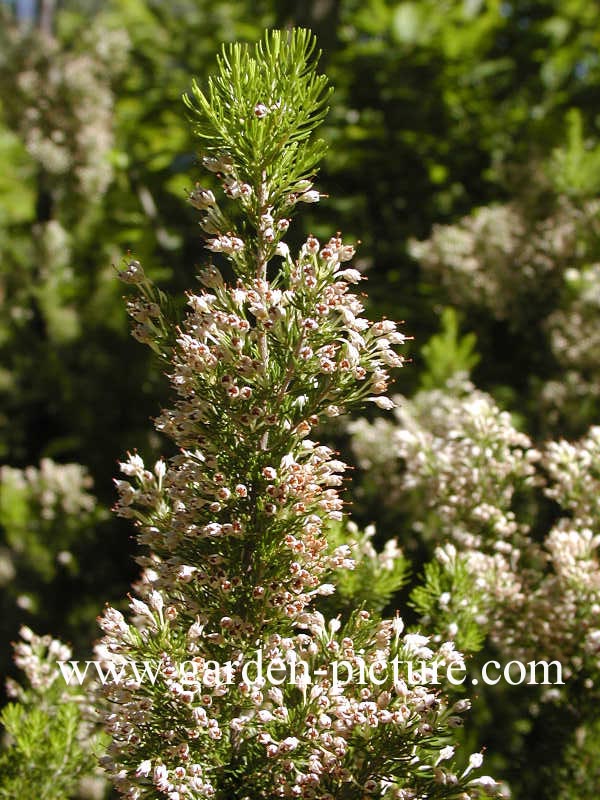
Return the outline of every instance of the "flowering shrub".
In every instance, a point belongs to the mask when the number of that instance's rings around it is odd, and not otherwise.
[[[1,38],[3,50],[0,60],[0,85],[10,83],[10,92],[3,92],[3,109],[8,123],[21,134],[28,153],[39,165],[45,178],[63,178],[69,189],[84,197],[89,204],[100,198],[113,177],[108,153],[113,145],[113,96],[109,80],[125,67],[129,44],[128,35],[123,31],[111,31],[94,26],[87,32],[81,52],[65,52],[53,36],[35,28],[22,28],[5,19]]]
[[[558,151],[545,167],[552,180],[538,168],[525,173],[529,186],[508,203],[480,207],[451,225],[434,225],[429,238],[423,241],[410,240],[409,251],[420,264],[426,277],[442,287],[443,296],[457,308],[492,319],[521,340],[534,332],[535,354],[528,364],[526,384],[531,397],[521,398],[521,405],[544,431],[552,432],[560,428],[581,433],[581,426],[597,420],[599,379],[596,354],[599,345],[598,308],[600,293],[600,271],[598,267],[598,201],[591,189],[577,197],[573,187],[585,175],[592,176],[596,155],[581,139]],[[557,173],[555,162],[559,155],[578,164],[577,174]],[[565,185],[569,178],[573,183],[569,192]]]
[[[0,577],[5,640],[15,637],[15,616],[71,636],[79,653],[102,597],[123,611],[129,536],[113,537],[131,519],[143,541],[130,633],[108,634],[95,663],[114,668],[105,721],[115,741],[105,763],[124,793],[184,794],[194,776],[218,795],[353,794],[426,795],[477,790],[470,781],[487,745],[487,770],[508,780],[515,798],[594,800],[598,794],[596,701],[598,620],[595,432],[581,436],[598,417],[597,329],[599,148],[595,141],[593,13],[549,2],[532,17],[522,4],[438,3],[261,3],[197,0],[169,3],[0,3],[0,320],[0,459],[21,468],[2,467],[0,483]],[[325,135],[336,150],[323,180],[337,195],[322,209],[312,166],[291,174],[309,126],[285,153],[277,150],[290,108],[309,117],[303,91],[278,92],[280,75],[254,92],[260,64],[218,73],[208,109],[198,94],[206,173],[190,198],[198,213],[180,206],[192,149],[176,105],[190,73],[203,75],[216,40],[253,37],[262,23],[288,26],[300,18],[321,34],[338,91]],[[0,796],[78,795],[77,721],[55,679],[40,695],[20,693],[4,718]],[[355,524],[341,518],[346,473],[344,418],[362,399],[341,403],[352,386],[366,388],[369,318],[404,316],[419,348],[446,303],[442,333],[425,347],[426,375],[411,344],[400,351],[416,363],[399,378],[406,393],[394,425],[377,413],[391,402],[375,391],[359,456],[366,469],[352,495]],[[379,667],[408,655],[424,660],[420,675],[428,682],[439,665],[476,672],[486,658],[561,659],[566,686],[414,687],[407,674],[382,678]],[[86,472],[38,460],[46,455],[85,463],[103,500],[114,455],[136,444],[145,455],[125,462],[118,518],[98,528]],[[162,295],[143,273],[179,288],[194,257],[185,243],[199,220],[214,262],[189,292],[194,308]],[[337,310],[310,313],[331,279],[326,255],[335,219],[365,244],[357,261],[341,242],[332,282],[347,284]],[[128,298],[136,335],[152,352],[123,341],[125,318],[110,260],[123,247],[135,248],[121,277],[139,290]],[[157,422],[168,437],[136,429],[156,407],[160,370],[182,383]],[[283,688],[253,668],[279,658],[294,678]],[[118,679],[119,670],[148,655],[149,673]],[[171,752],[184,729],[198,735],[187,754]],[[190,727],[183,707],[206,712],[206,726]],[[467,732],[456,727],[467,696],[474,701]],[[560,119],[571,104],[568,148],[561,147]],[[421,265],[406,257],[405,244],[414,234],[430,240],[411,249]],[[398,735],[399,688],[411,715]],[[356,270],[370,272],[370,300],[364,300]],[[298,349],[297,326],[307,317],[316,321]],[[447,379],[480,363],[472,382]],[[340,672],[355,671],[347,686],[330,674],[341,659]],[[297,555],[280,545],[291,527]],[[295,205],[306,213],[285,235]],[[498,42],[522,42],[498,59]],[[319,392],[339,393],[321,412]],[[392,359],[402,337],[397,340],[380,355]],[[563,435],[579,441],[542,444]],[[332,439],[345,455],[326,451]],[[393,614],[401,606],[407,629]],[[45,32],[37,33],[34,6]]]
[[[98,505],[95,495],[91,494],[92,480],[86,469],[78,464],[60,464],[44,457],[38,467],[29,466],[22,470],[7,466],[0,467],[0,585],[6,586],[18,605],[27,611],[36,611],[39,605],[39,599],[32,585],[32,576],[46,584],[53,579],[59,569],[78,570],[77,555],[78,546],[92,528],[107,512]]]
[[[549,784],[559,794],[590,783],[581,779],[598,738],[594,712],[600,668],[600,564],[598,559],[600,508],[598,504],[599,430],[594,426],[578,442],[556,441],[535,449],[529,437],[517,430],[509,414],[501,410],[491,396],[477,390],[458,375],[443,389],[421,391],[411,399],[395,397],[397,422],[356,420],[350,427],[359,463],[367,470],[363,488],[367,493],[383,487],[381,498],[393,509],[401,509],[419,538],[428,542],[433,560],[425,565],[425,582],[411,591],[412,605],[419,614],[421,630],[437,641],[450,640],[464,653],[480,652],[474,660],[481,665],[490,659],[529,664],[545,661],[560,670],[561,682],[530,689],[527,705],[536,740],[556,749],[552,767],[548,766]],[[505,687],[501,692],[508,703],[519,702]],[[586,741],[587,750],[579,750],[577,743]],[[496,711],[495,725],[503,724]],[[544,496],[554,503],[550,510]]]
[[[119,515],[133,519],[148,553],[137,560],[146,569],[137,596],[131,599],[132,623],[111,607],[100,620],[105,634],[97,654],[108,662],[150,662],[156,665],[156,681],[107,682],[105,727],[113,739],[103,763],[119,792],[127,798],[273,797],[356,798],[387,795],[399,798],[495,796],[496,782],[471,774],[483,761],[479,752],[457,762],[451,737],[469,701],[452,702],[429,686],[410,686],[405,671],[380,677],[385,662],[421,657],[424,678],[440,664],[463,663],[451,642],[430,648],[427,636],[404,634],[401,619],[383,620],[365,610],[327,622],[315,604],[335,591],[336,572],[354,568],[350,545],[329,546],[327,525],[342,518],[343,502],[338,492],[346,466],[330,448],[309,437],[321,422],[368,401],[387,409],[388,369],[403,364],[395,349],[405,339],[392,321],[369,322],[351,285],[361,282],[361,272],[347,265],[355,250],[337,235],[323,244],[310,235],[294,259],[283,239],[298,203],[315,203],[322,197],[311,182],[324,146],[309,136],[324,115],[329,90],[310,59],[315,42],[305,30],[289,34],[269,33],[253,52],[238,45],[225,49],[205,93],[196,84],[186,101],[203,151],[203,164],[217,179],[226,198],[222,204],[212,189],[196,186],[189,199],[200,212],[209,250],[223,255],[234,279],[228,282],[212,264],[199,274],[204,290],[188,293],[188,312],[178,326],[169,317],[168,300],[149,282],[139,261],[130,259],[120,278],[140,291],[128,304],[136,338],[151,345],[163,361],[178,399],[155,420],[157,429],[172,439],[180,452],[148,469],[140,455],[131,453],[121,467],[126,479],[117,481]],[[349,665],[368,664],[369,679],[341,684],[332,679],[331,660],[342,657]],[[254,657],[293,671],[290,681],[268,681],[248,669]]]
[[[553,214],[541,220],[533,219],[517,203],[482,207],[453,225],[435,225],[431,237],[423,242],[412,241],[410,246],[411,254],[418,259],[431,277],[441,280],[452,302],[459,306],[483,307],[498,319],[513,319],[516,305],[522,313],[526,308],[525,299],[544,285],[546,291],[554,287],[560,279],[560,272],[570,265],[576,254],[578,227],[583,215],[564,198]]]
[[[528,436],[516,430],[508,412],[501,411],[489,395],[476,389],[469,381],[457,376],[446,390],[440,389],[419,392],[412,400],[396,398],[396,423],[380,419],[370,422],[359,419],[349,425],[359,465],[379,481],[386,481],[388,502],[397,503],[412,490],[419,497],[415,505],[419,510],[416,526],[420,534],[438,541],[450,538],[468,548],[504,551],[519,531],[527,533],[516,521],[512,505],[515,492],[525,489],[535,481],[535,464],[540,457]],[[406,469],[398,469],[404,462]]]
[[[599,395],[596,354],[600,345],[600,329],[598,321],[598,313],[600,306],[600,264],[595,263],[579,268],[570,268],[565,272],[562,303],[545,319],[545,329],[553,356],[562,369],[561,378],[547,381],[542,388],[542,401],[553,424],[560,418],[560,413],[573,416],[577,409],[582,409],[585,415],[595,419],[594,409]]]
[[[95,800],[103,795],[103,777],[94,773],[95,751],[100,744],[93,711],[89,706],[89,697],[80,685],[67,686],[56,667],[56,662],[69,660],[72,654],[69,647],[49,636],[40,637],[24,626],[20,632],[20,640],[14,647],[16,664],[24,674],[24,686],[11,679],[7,683],[7,691],[11,701],[2,711],[0,719],[8,736],[8,745],[0,755],[0,797],[10,800],[20,796],[37,798],[41,800],[62,800],[74,795]]]

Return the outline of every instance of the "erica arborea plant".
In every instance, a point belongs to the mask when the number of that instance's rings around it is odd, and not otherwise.
[[[105,724],[112,741],[103,763],[119,792],[127,798],[365,798],[469,798],[498,791],[491,777],[472,777],[482,760],[480,753],[456,759],[452,736],[470,702],[448,703],[435,676],[441,666],[463,663],[450,642],[434,647],[424,635],[404,633],[402,619],[381,619],[359,608],[345,620],[326,620],[318,610],[318,597],[335,593],[335,571],[353,569],[352,547],[328,543],[328,525],[342,516],[341,484],[346,465],[314,436],[319,424],[370,401],[385,410],[394,406],[386,396],[389,368],[401,367],[403,335],[392,321],[369,322],[354,288],[363,278],[350,264],[355,249],[337,234],[325,243],[310,235],[294,257],[283,239],[297,208],[322,197],[312,183],[325,145],[311,136],[327,112],[328,80],[317,73],[314,37],[305,30],[268,32],[255,48],[237,44],[224,48],[205,90],[195,83],[185,101],[200,144],[203,167],[213,174],[212,189],[197,185],[190,194],[210,251],[219,254],[235,277],[228,281],[212,263],[198,275],[204,289],[188,293],[188,312],[179,325],[169,318],[168,299],[151,284],[138,261],[130,260],[120,277],[139,291],[128,303],[136,338],[152,346],[164,363],[177,399],[156,420],[156,428],[175,443],[179,453],[148,468],[136,453],[121,465],[126,480],[118,480],[118,513],[133,520],[146,553],[138,559],[145,572],[131,601],[132,619],[109,607],[101,620],[105,635],[98,656],[123,667],[105,687]],[[408,675],[408,661],[419,662],[417,674]]]

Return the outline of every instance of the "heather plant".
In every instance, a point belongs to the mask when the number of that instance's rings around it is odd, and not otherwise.
[[[125,31],[113,31],[94,23],[82,36],[77,48],[68,48],[51,32],[15,24],[5,9],[0,9],[0,90],[3,130],[15,137],[7,156],[21,163],[16,171],[21,185],[20,214],[10,210],[0,222],[0,227],[6,227],[6,241],[1,241],[4,262],[0,275],[0,294],[7,309],[0,340],[5,349],[18,330],[27,337],[36,318],[46,337],[59,347],[78,338],[85,323],[78,307],[84,293],[84,279],[73,271],[74,256],[97,224],[105,195],[114,177],[112,152],[115,146],[114,94],[113,84],[127,63],[129,40]],[[14,383],[23,366],[12,365],[9,377]]]
[[[524,342],[526,366],[517,393],[508,374],[495,374],[483,363],[484,380],[502,384],[514,407],[527,415],[534,429],[550,436],[563,430],[576,437],[597,419],[599,385],[596,354],[599,340],[597,317],[599,290],[598,255],[597,149],[583,143],[580,117],[573,112],[565,145],[555,149],[550,158],[526,169],[514,167],[511,185],[515,184],[510,201],[482,206],[450,224],[435,224],[427,240],[409,242],[410,253],[419,262],[427,279],[442,286],[442,297],[460,311],[468,314],[479,341],[505,339]]]
[[[545,412],[553,426],[567,416],[596,420],[600,385],[598,379],[596,354],[600,345],[600,331],[598,323],[598,312],[600,305],[600,265],[595,262],[578,268],[572,267],[565,272],[561,299],[558,307],[549,314],[545,321],[544,326],[553,357],[561,369],[561,376],[542,383],[541,399]]]
[[[429,548],[423,583],[411,590],[411,605],[418,612],[420,629],[435,641],[450,640],[464,653],[479,653],[475,659],[480,665],[490,658],[527,663],[545,661],[560,671],[561,683],[531,688],[523,718],[529,717],[533,740],[555,754],[546,766],[548,795],[590,785],[581,778],[597,742],[595,706],[599,676],[600,565],[598,559],[598,505],[599,429],[593,426],[583,438],[572,443],[562,439],[534,449],[531,439],[517,429],[508,412],[502,411],[494,400],[458,375],[444,389],[422,390],[411,399],[395,397],[397,422],[358,420],[351,425],[358,462],[367,470],[363,488],[370,493],[379,485],[383,502],[405,514],[405,522]],[[516,788],[525,793],[532,790],[532,777],[516,776]],[[514,721],[495,714],[496,725],[509,725],[507,737],[514,734]],[[506,687],[493,690],[514,703]],[[487,687],[485,702],[495,704]],[[578,756],[578,741],[586,744]]]
[[[66,685],[57,668],[57,661],[68,661],[72,654],[68,646],[48,635],[39,637],[30,628],[23,626],[20,632],[20,638],[14,647],[15,662],[23,674],[22,684],[11,678],[7,682],[7,690],[10,700],[0,715],[0,722],[4,728],[3,748],[0,754],[0,797],[10,800],[20,796],[38,798],[42,800],[65,800],[72,797],[95,799],[104,795],[103,779],[96,769],[100,739],[86,689],[76,684]]]
[[[330,612],[331,616],[338,614],[348,616],[352,610],[359,607],[380,613],[387,607],[397,593],[407,582],[410,569],[410,564],[398,544],[397,538],[388,539],[379,550],[375,547],[376,529],[372,523],[360,531],[355,522],[346,519],[341,523],[332,523],[327,530],[328,541],[333,546],[347,546],[351,548],[354,565],[352,569],[337,571],[335,577],[335,593],[328,598],[322,599],[319,604],[320,611]]]
[[[410,400],[396,396],[396,423],[360,419],[350,424],[358,463],[381,482],[386,478],[386,501],[408,512],[412,530],[427,543],[434,560],[426,566],[426,584],[413,590],[413,602],[436,633],[454,631],[452,638],[466,636],[460,617],[477,622],[501,653],[526,661],[543,653],[562,662],[566,675],[580,673],[591,678],[597,669],[596,654],[599,573],[597,560],[598,488],[599,428],[593,426],[585,437],[575,443],[559,440],[536,450],[528,436],[517,429],[507,411],[502,411],[492,398],[459,376],[445,389],[423,390]],[[545,530],[548,515],[540,491],[557,505]],[[584,625],[585,637],[575,635]]]
[[[439,543],[449,539],[469,549],[481,549],[491,552],[508,552],[515,541],[527,533],[529,527],[515,517],[514,500],[516,492],[528,490],[536,481],[535,463],[540,458],[529,437],[516,429],[508,412],[501,410],[490,395],[480,391],[460,373],[450,379],[445,387],[420,391],[412,398],[396,397],[395,421],[358,419],[350,424],[354,449],[359,465],[365,470],[372,491],[385,480],[387,502],[398,505],[402,502],[413,510],[414,528],[422,538]]]
[[[449,300],[459,308],[482,309],[498,320],[507,320],[513,325],[521,325],[553,299],[565,268],[573,266],[584,214],[566,198],[561,197],[550,212],[536,203],[523,204],[522,198],[503,204],[496,204],[477,208],[454,224],[434,225],[430,237],[422,242],[411,240],[410,254],[420,262],[428,277],[441,283]],[[531,306],[531,296],[539,291],[541,286],[544,294]]]
[[[110,606],[100,620],[105,634],[97,655],[111,664],[153,663],[155,680],[115,680],[105,685],[105,724],[112,741],[102,762],[119,793],[128,798],[273,797],[360,798],[366,796],[463,798],[497,794],[497,785],[489,776],[472,777],[483,756],[454,754],[453,734],[470,702],[450,699],[426,682],[438,665],[463,664],[451,641],[433,645],[426,636],[405,632],[400,617],[385,619],[364,608],[328,621],[318,608],[319,597],[334,600],[337,577],[355,566],[353,556],[367,545],[329,542],[328,527],[342,519],[344,503],[338,491],[346,465],[314,436],[320,424],[369,401],[386,410],[394,405],[386,396],[390,370],[403,364],[395,348],[405,340],[392,321],[368,322],[352,286],[363,280],[360,271],[347,265],[355,250],[337,234],[323,244],[311,234],[293,258],[284,237],[296,208],[322,199],[313,181],[324,146],[311,135],[326,113],[327,79],[317,73],[312,34],[298,28],[290,33],[269,32],[253,50],[239,44],[225,48],[205,89],[196,84],[185,100],[212,183],[192,189],[189,200],[201,212],[200,225],[224,272],[211,263],[200,272],[201,290],[188,293],[188,312],[180,322],[173,320],[168,299],[150,283],[139,260],[130,257],[120,277],[140,291],[128,303],[136,338],[152,346],[167,372],[178,399],[156,419],[156,428],[176,443],[178,453],[148,468],[135,452],[122,465],[117,513],[134,521],[147,554],[137,558],[145,572],[131,601],[132,621]],[[362,660],[372,671],[365,682],[332,680],[332,662],[339,657],[356,668]],[[381,676],[384,664],[422,658],[422,683],[414,686],[405,673]],[[265,678],[258,668],[261,660],[277,668]]]
[[[73,603],[71,597],[57,597],[56,586],[75,586],[85,571],[87,553],[94,533],[108,516],[107,510],[99,503],[93,491],[93,482],[87,468],[75,463],[60,464],[49,458],[42,458],[38,466],[30,466],[20,469],[6,465],[0,467],[0,577],[2,618],[0,628],[5,640],[15,636],[20,620],[25,620],[30,624],[52,624],[59,615],[63,626],[80,624],[85,614],[93,618],[93,606],[80,597],[78,603]],[[3,654],[2,670],[8,667]]]

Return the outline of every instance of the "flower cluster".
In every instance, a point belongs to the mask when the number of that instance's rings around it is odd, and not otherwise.
[[[544,323],[553,355],[562,369],[561,378],[549,381],[543,386],[542,399],[551,421],[555,421],[558,413],[568,414],[570,407],[574,409],[598,400],[600,394],[596,353],[600,347],[600,326],[598,322],[600,307],[600,264],[592,264],[580,269],[572,268],[566,270],[564,277],[563,301],[560,307],[550,314]]]
[[[355,563],[354,570],[339,570],[335,575],[336,593],[328,600],[319,602],[319,607],[332,615],[348,613],[357,607],[380,613],[388,605],[394,594],[405,584],[409,565],[395,537],[384,542],[381,549],[377,549],[373,541],[376,535],[375,526],[371,524],[361,531],[354,521],[346,519],[341,523],[330,525],[327,533],[329,541],[335,545],[347,544],[351,552],[351,556]]]
[[[411,511],[414,527],[442,545],[435,549],[435,566],[430,568],[431,592],[417,589],[414,596],[423,615],[422,624],[434,626],[437,635],[464,638],[464,628],[470,619],[480,630],[473,640],[478,650],[484,634],[505,659],[560,661],[564,679],[579,680],[588,693],[597,686],[600,667],[600,568],[598,556],[600,429],[594,426],[579,442],[551,442],[538,452],[527,437],[515,429],[508,414],[499,409],[490,397],[466,384],[461,395],[460,382],[454,381],[448,390],[421,391],[410,401],[400,398],[396,409],[397,425],[379,420],[371,424],[362,419],[350,425],[360,465],[386,478],[393,503]],[[532,524],[539,528],[535,496],[531,489],[544,485],[544,493],[560,507],[560,515],[541,542],[529,535]],[[562,699],[569,689],[554,687],[543,696]],[[513,502],[518,491],[519,505]]]
[[[20,631],[20,640],[14,646],[14,660],[17,667],[24,672],[28,684],[37,692],[44,693],[60,678],[60,674],[56,669],[56,662],[60,660],[65,661],[71,658],[72,652],[68,646],[48,635],[44,636],[36,635],[28,626],[23,626]],[[16,698],[22,697],[24,690],[12,679],[7,680],[7,689],[9,696]]]
[[[7,25],[3,35],[4,52],[0,62],[0,80],[9,82],[10,90],[4,93],[6,104],[4,108],[8,121],[20,134],[30,155],[49,176],[70,176],[75,179],[73,188],[90,202],[103,194],[113,177],[108,153],[113,145],[112,119],[113,115],[113,99],[109,76],[123,68],[125,56],[129,48],[129,40],[125,32],[93,29],[85,36],[86,49],[82,52],[61,51],[58,41],[44,32]]]
[[[78,571],[77,553],[83,539],[89,536],[95,525],[106,513],[91,491],[93,482],[86,468],[77,463],[59,464],[48,458],[43,458],[38,466],[30,466],[20,469],[5,465],[0,468],[0,527],[4,547],[0,547],[0,580],[19,607],[35,613],[39,603],[37,592],[32,586],[32,574],[46,583],[53,579],[59,570]]]
[[[350,424],[354,449],[360,466],[381,476],[392,490],[388,495],[392,504],[409,491],[418,494],[419,509],[427,508],[432,513],[428,522],[420,521],[422,533],[439,541],[449,537],[466,549],[490,549],[505,553],[528,529],[517,521],[511,506],[515,492],[535,483],[535,464],[539,457],[529,438],[514,427],[510,415],[499,408],[490,396],[477,390],[468,382],[453,380],[449,391],[435,390],[419,392],[412,400],[396,398],[397,424],[381,420],[370,423],[363,419]]]
[[[133,681],[110,690],[120,710],[107,714],[106,725],[114,740],[109,754],[102,760],[120,792],[127,797],[151,797],[154,790],[169,798],[210,797],[223,790],[235,792],[222,765],[242,756],[250,761],[244,774],[243,797],[302,797],[329,800],[342,792],[349,798],[389,794],[395,798],[496,796],[497,783],[487,776],[472,778],[469,773],[483,762],[480,753],[472,754],[466,767],[458,767],[450,737],[452,729],[462,725],[462,715],[470,706],[468,699],[448,704],[438,687],[443,668],[464,663],[450,641],[433,650],[427,637],[416,634],[403,634],[401,619],[377,622],[365,611],[355,614],[345,627],[336,618],[327,622],[319,612],[303,613],[296,622],[300,632],[287,636],[271,632],[258,659],[248,664],[240,653],[221,670],[188,647],[183,656],[190,671],[182,678],[173,653],[163,653],[155,664],[157,680],[152,689]],[[154,595],[145,615],[167,636],[176,625]],[[113,612],[102,621],[111,638],[117,628],[128,630],[125,621]],[[159,702],[167,728],[152,729]],[[187,641],[197,643],[201,633],[196,630]],[[268,661],[267,680],[261,668]]]
[[[518,602],[507,605],[495,635],[512,652],[534,658],[544,657],[560,660],[565,668],[566,678],[579,677],[587,690],[597,689],[600,672],[600,565],[598,554],[600,539],[597,533],[600,511],[598,500],[600,457],[600,428],[594,427],[580,441],[573,443],[562,441],[549,443],[544,454],[543,465],[550,478],[545,494],[560,504],[563,514],[549,532],[543,544],[543,549],[549,569],[538,575],[525,574],[522,579],[523,585]]]
[[[430,238],[424,242],[412,241],[410,245],[411,254],[419,261],[430,276],[441,282],[450,300],[458,306],[483,307],[498,319],[509,319],[526,308],[526,299],[542,285],[549,289],[560,283],[560,275],[571,263],[576,254],[576,243],[580,213],[567,199],[562,199],[552,215],[544,219],[534,220],[518,206],[509,204],[482,207],[453,225],[435,225]]]
[[[553,442],[548,445],[544,464],[552,480],[552,484],[547,490],[548,496],[559,503],[561,507],[572,512],[573,517],[578,523],[592,528],[600,518],[600,427],[594,426],[588,432],[586,436],[576,443],[570,443],[564,440]]]
[[[550,363],[555,372],[530,377],[536,406],[546,428],[560,423],[568,429],[574,416],[595,421],[600,397],[596,353],[600,345],[598,318],[600,275],[598,264],[598,201],[594,199],[576,204],[568,196],[559,194],[549,198],[547,189],[535,172],[531,177],[530,190],[520,202],[479,208],[453,225],[435,225],[428,240],[410,242],[410,252],[436,284],[441,285],[447,300],[460,309],[485,312],[523,334],[533,325],[539,326],[539,335],[552,357]],[[528,194],[539,195],[545,200],[533,200]]]
[[[25,674],[20,683],[10,677],[5,685],[11,702],[3,708],[0,718],[5,734],[4,746],[0,755],[0,767],[2,771],[2,791],[5,797],[31,796],[32,791],[36,797],[80,797],[84,800],[98,800],[105,796],[106,780],[98,769],[94,753],[100,744],[98,732],[98,717],[91,705],[90,687],[73,684],[66,686],[56,663],[66,661],[72,657],[71,648],[49,635],[40,636],[24,625],[20,631],[20,639],[14,646],[15,665]]]
[[[85,467],[77,463],[60,464],[48,458],[42,458],[38,467],[28,466],[22,470],[7,466],[0,467],[0,483],[11,491],[18,491],[28,496],[29,502],[34,502],[39,509],[39,516],[44,520],[53,520],[62,515],[89,514],[95,509],[96,499],[90,492],[93,482]]]

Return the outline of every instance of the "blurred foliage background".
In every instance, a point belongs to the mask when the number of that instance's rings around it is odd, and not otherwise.
[[[0,462],[0,555],[2,674],[11,671],[9,642],[23,622],[71,641],[77,654],[88,653],[103,602],[123,599],[134,576],[129,527],[109,514],[117,459],[137,447],[150,459],[164,448],[148,420],[159,411],[167,387],[154,360],[130,338],[115,265],[131,249],[154,281],[179,294],[194,284],[196,268],[207,261],[195,215],[184,194],[200,176],[195,147],[180,98],[195,75],[201,83],[223,41],[257,39],[265,27],[310,26],[323,49],[321,65],[336,89],[323,134],[330,147],[317,186],[330,197],[299,219],[290,238],[300,241],[310,232],[326,238],[339,228],[348,240],[361,241],[357,264],[368,274],[369,315],[404,319],[412,364],[399,375],[397,387],[405,395],[442,386],[457,372],[466,372],[536,441],[582,435],[598,418],[600,403],[600,28],[597,4],[579,0],[170,0],[8,1],[0,3]],[[536,728],[527,725],[528,699],[514,695],[489,700],[481,725],[496,751],[493,767],[513,784],[514,797],[596,797],[599,789],[592,769],[569,765],[576,750],[592,764],[597,731],[578,746],[564,744],[565,758],[552,774],[553,755],[535,747]],[[364,490],[353,503],[359,524],[376,523],[378,534],[403,541],[403,513],[382,506],[374,492]],[[416,572],[428,553],[416,547]]]

